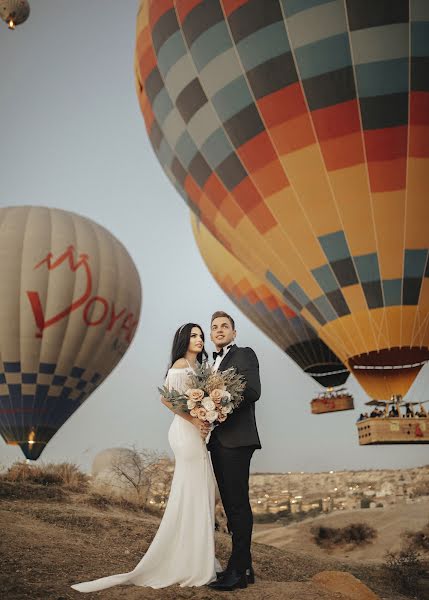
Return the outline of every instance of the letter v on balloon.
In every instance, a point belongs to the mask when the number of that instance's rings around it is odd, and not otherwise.
[[[116,307],[114,302],[105,296],[93,293],[94,279],[90,261],[91,257],[85,253],[79,254],[71,244],[56,259],[50,251],[42,260],[35,264],[34,268],[40,275],[40,290],[31,290],[26,291],[36,326],[35,336],[41,339],[45,330],[69,318],[72,313],[79,312],[84,323],[87,327],[105,327],[107,332],[115,329],[118,336],[122,335],[125,342],[130,343],[137,325],[138,320],[126,306]],[[49,272],[57,271],[57,277]],[[46,286],[46,277],[50,280]]]

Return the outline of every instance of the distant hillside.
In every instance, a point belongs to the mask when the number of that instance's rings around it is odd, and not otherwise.
[[[372,543],[355,549],[341,548],[331,551],[331,556],[355,563],[383,562],[387,551],[396,551],[400,549],[402,533],[408,530],[419,531],[429,522],[429,498],[425,497],[418,503],[407,504],[403,503],[384,508],[364,509],[349,511],[338,511],[308,519],[302,522],[287,526],[271,525],[255,525],[254,534],[254,540],[261,543],[269,544],[277,548],[291,552],[298,551],[305,552],[316,558],[326,557],[326,550],[321,549],[314,543],[311,531],[312,527],[322,525],[328,527],[344,527],[352,523],[365,523],[376,529],[378,536]]]

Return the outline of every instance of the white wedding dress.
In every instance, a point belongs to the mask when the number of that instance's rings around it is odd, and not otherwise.
[[[82,592],[92,592],[124,584],[161,588],[177,584],[181,586],[202,586],[216,579],[216,571],[221,568],[215,557],[214,538],[215,516],[215,480],[209,455],[196,427],[180,416],[175,415],[168,434],[169,442],[175,456],[175,469],[168,502],[158,530],[148,550],[133,571],[127,573],[114,575],[71,586],[75,590]],[[170,388],[185,392],[187,379],[192,368],[172,369],[167,374],[166,385]]]

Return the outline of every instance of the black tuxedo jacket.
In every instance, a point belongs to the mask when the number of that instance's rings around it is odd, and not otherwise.
[[[208,449],[212,449],[217,440],[223,447],[234,448],[244,446],[248,447],[261,448],[255,417],[255,403],[260,397],[261,389],[258,360],[254,351],[248,347],[241,348],[233,345],[219,365],[219,372],[234,367],[236,371],[246,379],[247,384],[243,394],[244,399],[237,409],[222,423],[213,429],[208,445]]]

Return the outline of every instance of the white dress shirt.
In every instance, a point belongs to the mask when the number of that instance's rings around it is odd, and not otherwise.
[[[233,343],[230,344],[224,348],[224,351],[223,356],[217,356],[212,366],[213,371],[216,372],[217,372],[218,368],[219,368],[220,364],[227,354],[232,346],[233,346]]]

